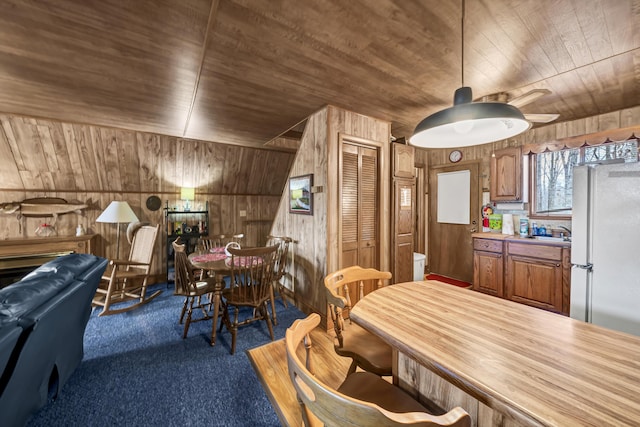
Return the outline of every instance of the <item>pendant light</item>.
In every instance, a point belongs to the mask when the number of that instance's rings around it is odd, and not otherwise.
[[[462,46],[462,60],[461,73],[462,87],[456,90],[454,96],[454,106],[435,113],[422,120],[416,127],[410,141],[411,145],[426,148],[439,148],[462,147],[482,144],[505,139],[519,134],[529,129],[531,125],[524,117],[518,108],[509,104],[497,102],[472,102],[472,91],[470,87],[464,86],[464,30],[465,0],[462,0],[462,16],[461,20]]]

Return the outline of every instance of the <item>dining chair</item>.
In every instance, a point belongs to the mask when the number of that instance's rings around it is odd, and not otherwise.
[[[222,234],[214,235],[207,237],[200,237],[198,240],[198,246],[204,251],[208,251],[214,248],[219,247],[224,247],[226,243],[226,236]]]
[[[101,282],[107,284],[98,288],[92,302],[93,307],[103,307],[100,316],[122,313],[134,309],[158,296],[163,291],[159,290],[147,297],[147,284],[155,250],[155,246],[160,226],[144,225],[134,233],[128,260],[111,260],[106,273],[101,277]],[[118,303],[130,302],[136,301],[124,306]],[[118,308],[112,308],[112,304],[118,304]]]
[[[275,267],[277,246],[268,247],[246,248],[245,249],[229,248],[231,258],[227,258],[231,272],[230,286],[224,288],[222,294],[225,300],[223,307],[223,321],[232,336],[231,355],[235,352],[238,327],[257,321],[262,320],[266,322],[272,342],[274,338],[272,323],[267,308],[267,303],[270,299],[273,278]],[[251,314],[240,319],[240,308],[250,308]],[[233,319],[230,318],[229,310],[232,306],[234,310]]]
[[[469,414],[460,407],[456,407],[447,412],[438,407],[435,403],[425,400],[423,405],[403,390],[372,373],[360,371],[355,373],[350,373],[337,389],[330,387],[314,374],[314,357],[313,348],[309,333],[320,324],[320,317],[316,312],[303,319],[298,319],[285,332],[285,345],[289,375],[301,406],[304,426],[351,426],[355,427],[400,426],[435,426],[470,427],[471,421]],[[297,351],[304,345],[304,350]],[[298,354],[304,354],[303,359]],[[316,362],[322,364],[322,360]]]
[[[348,374],[355,372],[358,367],[366,371],[382,376],[392,375],[392,350],[390,346],[378,337],[356,324],[350,321],[349,314],[354,305],[367,294],[385,285],[385,282],[390,280],[392,276],[390,272],[382,272],[372,268],[364,268],[357,266],[352,266],[337,271],[326,276],[324,280],[328,306],[336,337],[335,338],[334,349],[340,356],[352,358],[352,362]],[[348,324],[345,319],[349,320]]]
[[[284,293],[284,286],[281,281],[283,277],[285,277],[288,272],[289,263],[288,258],[292,238],[283,236],[275,236],[269,235],[267,238],[267,246],[275,245],[278,247],[277,251],[275,272],[270,296],[272,313],[272,319],[274,324],[277,325],[277,316],[275,306],[275,292],[277,291],[281,298],[285,308],[287,308],[287,302]]]
[[[189,327],[192,322],[207,320],[212,318],[210,313],[212,303],[212,294],[215,290],[216,283],[214,277],[198,278],[194,273],[194,269],[189,261],[186,253],[185,244],[180,243],[179,236],[172,244],[174,250],[175,264],[175,295],[184,297],[184,301],[179,320],[180,324],[184,323],[183,339],[187,337]],[[199,309],[202,311],[202,316],[194,320],[193,315],[193,311]],[[213,332],[216,327],[217,319],[213,319],[211,344],[214,344]]]

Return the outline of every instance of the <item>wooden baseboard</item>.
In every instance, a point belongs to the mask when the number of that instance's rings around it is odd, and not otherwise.
[[[280,421],[283,426],[302,426],[302,413],[288,372],[284,339],[281,339],[247,351],[249,359]],[[313,349],[313,359],[316,376],[330,386],[336,388],[340,385],[346,376],[351,359],[339,356],[335,353],[333,339],[330,335],[320,328],[316,328],[311,334]],[[300,349],[302,355],[305,349]]]

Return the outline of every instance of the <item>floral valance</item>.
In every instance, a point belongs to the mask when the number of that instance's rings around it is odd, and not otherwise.
[[[626,141],[634,139],[640,142],[640,126],[634,126],[625,128],[610,130],[594,133],[571,137],[540,143],[531,143],[523,145],[523,154],[535,154],[544,152],[557,151],[570,148],[577,148],[585,146],[594,146],[614,142]]]

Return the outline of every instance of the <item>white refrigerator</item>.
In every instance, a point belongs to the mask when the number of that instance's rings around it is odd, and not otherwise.
[[[572,265],[570,317],[640,336],[640,163],[622,163],[592,166],[579,166],[574,168],[573,184],[572,237],[571,259]]]

